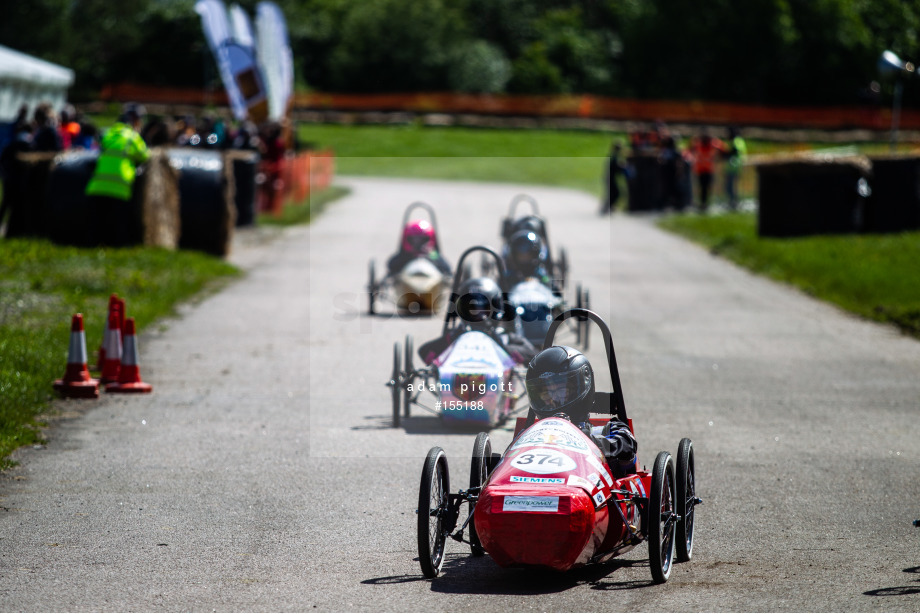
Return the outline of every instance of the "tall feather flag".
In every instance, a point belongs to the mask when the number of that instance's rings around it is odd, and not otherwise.
[[[221,0],[197,0],[195,10],[201,16],[204,33],[215,59],[235,117],[239,120],[250,119],[256,122],[264,121],[268,115],[268,101],[262,74],[255,58],[255,51],[251,44],[252,38],[250,34],[248,47],[235,38],[229,22],[227,9]]]
[[[258,3],[256,12],[257,56],[267,83],[269,106],[269,117],[274,120],[280,120],[286,115],[293,91],[294,70],[292,52],[289,41],[287,25],[283,13],[275,3],[270,1],[263,1]]]

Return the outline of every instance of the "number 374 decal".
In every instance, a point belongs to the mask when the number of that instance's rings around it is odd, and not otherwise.
[[[521,471],[536,474],[551,474],[565,472],[574,470],[577,465],[572,458],[556,450],[547,448],[531,448],[516,456],[510,465]]]

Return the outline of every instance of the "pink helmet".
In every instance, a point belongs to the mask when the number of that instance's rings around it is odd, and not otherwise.
[[[402,249],[407,252],[418,255],[428,253],[436,248],[436,238],[434,229],[428,221],[422,220],[416,220],[406,225],[403,232]]]

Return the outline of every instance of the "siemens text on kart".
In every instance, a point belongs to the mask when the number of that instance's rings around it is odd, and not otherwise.
[[[636,455],[638,444],[627,424],[613,416],[604,426],[593,426],[589,421],[589,415],[594,410],[595,400],[594,372],[588,360],[581,352],[566,346],[553,346],[537,354],[528,366],[525,384],[535,419],[558,417],[568,419],[579,427],[600,449],[615,477],[619,478],[636,471]]]
[[[454,302],[448,306],[448,310],[453,310],[459,320],[455,326],[446,330],[442,336],[419,346],[418,355],[426,364],[430,364],[458,337],[465,332],[473,330],[482,332],[488,335],[519,364],[525,363],[536,355],[536,349],[527,339],[515,332],[514,328],[513,311],[506,313],[506,308],[499,285],[495,280],[485,277],[479,277],[465,280],[459,288]],[[507,320],[507,329],[498,325]]]

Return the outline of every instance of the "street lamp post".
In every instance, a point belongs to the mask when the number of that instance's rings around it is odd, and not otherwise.
[[[916,69],[912,63],[903,61],[890,50],[885,50],[881,55],[878,61],[878,71],[883,78],[895,78],[894,92],[892,106],[891,135],[890,149],[893,153],[896,149],[901,107],[901,102],[903,91],[902,75],[907,74],[916,74]]]

